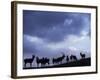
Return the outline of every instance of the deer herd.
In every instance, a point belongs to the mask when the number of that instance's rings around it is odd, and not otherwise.
[[[32,67],[32,64],[35,58],[37,59],[35,60],[37,65],[38,68],[40,64],[42,68],[43,66],[48,65],[50,64],[50,59],[53,65],[54,64],[62,64],[63,60],[66,59],[66,62],[73,61],[77,61],[78,60],[76,55],[72,55],[68,56],[68,54],[66,57],[64,53],[61,54],[63,55],[59,57],[51,58],[52,59],[45,57],[39,58],[38,56],[32,55],[32,58],[25,58],[24,61],[24,67],[26,67],[26,64],[30,64],[30,67]],[[81,52],[80,53],[81,59],[83,59],[87,56]]]

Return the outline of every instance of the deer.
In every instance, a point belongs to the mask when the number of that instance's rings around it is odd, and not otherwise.
[[[65,57],[64,53],[61,57],[55,58],[52,59],[52,63],[54,64],[55,63],[60,63],[58,62],[62,63],[62,61]]]
[[[41,67],[46,65],[47,63],[49,66],[49,61],[51,61],[47,58],[44,58],[44,57],[40,59],[39,57],[36,57],[36,61],[37,65],[38,68],[40,63],[41,65]]]
[[[65,57],[64,53],[61,58],[60,56],[58,59],[58,62],[62,63],[62,61]]]
[[[77,58],[75,55],[71,55],[70,58],[71,60],[75,60],[76,62]]]
[[[69,56],[66,56],[66,61],[69,62]]]
[[[24,59],[24,64],[26,68],[26,64],[29,63],[31,68],[32,66],[32,62],[34,61],[35,55],[32,55],[32,58],[28,58]]]
[[[38,58],[40,57],[36,57],[37,68],[38,66],[39,68],[39,63],[41,63],[41,59]]]
[[[85,54],[82,54],[80,51],[80,55],[83,60],[85,58]]]
[[[44,64],[48,63],[47,64],[49,65],[50,63],[48,62],[50,62],[49,58],[44,58]]]

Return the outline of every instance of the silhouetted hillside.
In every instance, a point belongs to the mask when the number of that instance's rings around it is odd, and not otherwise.
[[[76,61],[71,62],[62,64],[60,65],[55,65],[52,67],[69,67],[82,66],[90,66],[91,65],[91,61],[90,58],[86,58],[88,59],[83,59]]]
[[[87,59],[82,59],[75,61],[70,62],[61,64],[50,66],[38,67],[32,67],[22,68],[25,69],[33,69],[46,68],[51,68],[64,67],[73,67],[86,66],[91,66],[91,58],[85,58]]]

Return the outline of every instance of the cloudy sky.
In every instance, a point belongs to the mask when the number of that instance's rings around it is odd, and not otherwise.
[[[87,13],[64,12],[59,12],[39,11],[23,10],[23,49],[24,57],[27,56],[31,56],[29,55],[35,54],[37,56],[45,56],[47,57],[60,56],[63,51],[66,55],[74,54],[79,56],[79,52],[82,51],[86,53],[88,57],[89,55],[90,57],[91,35],[90,23],[91,18],[91,14]]]

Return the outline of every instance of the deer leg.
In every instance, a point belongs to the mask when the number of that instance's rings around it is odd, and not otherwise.
[[[30,66],[31,68],[31,64],[30,62]]]

